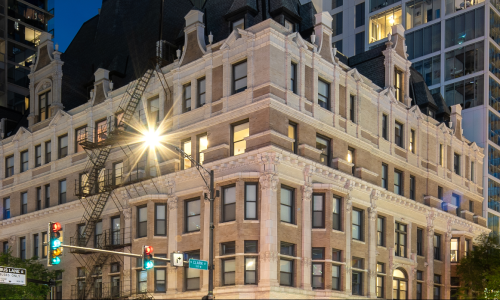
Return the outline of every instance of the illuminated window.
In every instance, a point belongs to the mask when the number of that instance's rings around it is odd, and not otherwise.
[[[39,120],[42,121],[49,118],[50,116],[50,109],[49,92],[46,92],[46,93],[39,95]]]
[[[232,155],[237,155],[245,153],[246,147],[246,142],[245,138],[249,136],[249,122],[246,122],[241,124],[235,125],[232,126]]]
[[[99,142],[104,141],[107,137],[107,120],[106,119],[96,122],[96,130],[95,128],[96,136],[96,142]]]
[[[189,155],[191,155],[191,139],[189,139],[182,142],[182,146],[181,147],[184,152]],[[191,162],[189,159],[185,158],[183,158],[182,161],[182,168],[180,168],[184,170],[190,168],[191,168]]]
[[[395,69],[395,83],[394,81],[395,95],[397,101],[403,102],[403,73],[399,70]]]
[[[370,34],[369,43],[371,43],[387,38],[388,34],[391,33],[391,26],[398,24],[402,24],[402,7],[396,7],[396,8],[388,10],[376,15],[372,16],[369,21],[369,26]]]
[[[87,140],[87,136],[86,134],[87,130],[86,126],[84,126],[77,129],[76,128],[75,135],[75,152],[81,152],[84,150],[81,144],[79,144]]]
[[[453,262],[458,262],[459,258],[458,256],[459,254],[459,239],[457,238],[452,238],[450,244],[451,242],[450,249],[451,253],[450,254],[450,261]]]
[[[204,155],[203,151],[207,149],[208,149],[208,138],[207,134],[205,134],[198,137],[198,155],[197,160],[199,164],[203,164],[204,160]]]
[[[295,140],[292,143],[292,149],[291,149],[293,153],[297,153],[297,124],[293,123],[294,122],[289,122],[288,129],[288,137]]]

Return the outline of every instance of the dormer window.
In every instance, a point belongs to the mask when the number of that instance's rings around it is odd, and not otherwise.
[[[40,121],[43,121],[49,118],[49,113],[50,105],[49,98],[48,96],[49,92],[46,92],[46,93],[39,95],[39,115]]]
[[[400,70],[396,69],[395,70],[394,86],[395,90],[395,97],[398,101],[403,102],[403,88],[402,90],[403,82],[403,74]]]
[[[294,28],[294,24],[290,21],[285,19],[284,27],[289,31],[293,32],[295,31]]]
[[[239,28],[240,29],[244,30],[245,29],[244,18],[242,18],[237,20],[233,22],[232,23],[232,31],[233,31]]]

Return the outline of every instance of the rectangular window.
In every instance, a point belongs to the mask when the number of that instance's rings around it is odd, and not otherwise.
[[[365,50],[365,31],[364,31],[357,33],[355,36],[355,55],[363,53]]]
[[[232,242],[221,243],[221,256],[226,255],[234,255],[236,252],[236,246],[234,241]]]
[[[412,175],[410,175],[410,199],[415,200],[416,200],[415,194],[416,192],[416,180],[414,176]]]
[[[156,268],[154,269],[155,275],[155,292],[158,293],[165,293],[166,291],[166,269],[164,268]]]
[[[52,162],[51,161],[51,141],[47,141],[46,143],[45,141],[45,164]]]
[[[235,267],[236,263],[234,258],[230,259],[226,259],[222,260],[223,280],[223,285],[227,286],[228,285],[235,285]]]
[[[318,79],[318,105],[325,109],[329,109],[330,97],[330,83],[327,82],[319,78]]]
[[[295,256],[295,245],[290,243],[282,242],[280,244],[280,254],[286,255],[289,256]]]
[[[58,158],[60,159],[66,157],[68,154],[68,137],[69,136],[65,135],[58,138],[58,144],[59,148],[58,153]]]
[[[197,157],[198,155],[197,159],[198,163],[203,164],[204,160],[204,155],[203,151],[204,151],[208,149],[208,136],[205,132],[205,134],[198,136],[198,141],[197,148],[198,146]]]
[[[332,202],[332,229],[341,231],[341,198],[339,197],[334,196]]]
[[[95,132],[96,138],[95,140],[97,143],[106,140],[107,136],[108,126],[107,120],[105,119],[103,120],[97,121],[95,124]]]
[[[423,229],[421,228],[417,228],[417,255],[422,256],[423,256],[423,240],[424,236],[423,233]]]
[[[185,268],[185,284],[186,290],[199,290],[200,288],[200,275],[201,271],[196,269]],[[187,252],[188,261],[190,259],[200,259],[200,251],[198,250],[196,251]]]
[[[297,153],[297,146],[298,142],[297,137],[297,124],[293,123],[294,122],[289,122],[288,129],[288,137],[294,140],[292,143],[292,149],[291,149],[293,153]]]
[[[406,257],[406,249],[407,229],[407,225],[396,222],[395,225],[395,255],[401,257]]]
[[[457,238],[452,238],[450,243],[450,252],[451,250],[450,256],[450,260],[453,264],[453,262],[458,262],[459,260],[459,239]]]
[[[149,118],[148,121],[152,126],[156,127],[156,125],[160,120],[160,105],[159,96],[157,96],[150,99],[148,99],[148,114]]]
[[[363,238],[363,213],[362,211],[353,209],[352,212],[352,238],[356,240],[362,240]]]
[[[388,165],[384,164],[382,164],[381,179],[381,185],[384,189],[388,189]]]
[[[355,149],[350,147],[348,147],[347,160],[348,162],[353,164],[352,169],[352,174],[355,175],[355,171],[356,167],[355,162]]]
[[[66,198],[66,180],[63,180],[59,181],[59,204],[63,204],[66,203],[67,199]]]
[[[246,147],[246,142],[245,138],[249,136],[249,121],[239,124],[232,125],[232,155],[236,156],[237,155],[245,153]]]
[[[422,284],[421,282],[417,282],[416,291],[416,299],[418,300],[423,299],[422,296]]]
[[[21,159],[21,163],[20,168],[21,172],[24,172],[28,170],[29,168],[29,152],[27,150],[20,153]]]
[[[323,194],[314,194],[313,197],[312,202],[313,200],[312,207],[312,228],[324,228],[325,226],[324,213],[324,199],[325,195]]]
[[[27,214],[28,212],[28,194],[27,192],[23,192],[22,194],[21,192],[21,214]]]
[[[290,89],[291,89],[293,93],[297,94],[297,64],[293,62],[291,63],[290,78]]]
[[[83,147],[82,147],[81,143],[86,141],[87,139],[87,127],[85,126],[75,130],[75,152],[80,152],[84,151]]]
[[[147,237],[147,206],[137,207],[137,223],[138,221],[137,230],[137,237],[139,238],[143,237]]]
[[[460,155],[456,153],[454,153],[454,172],[458,175],[460,175]]]
[[[343,0],[332,0],[332,10],[343,5]]]
[[[438,199],[443,200],[443,188],[440,186],[438,186]]]
[[[321,150],[320,159],[320,163],[324,165],[329,166],[330,164],[330,139],[319,135],[317,133],[316,140],[316,149]]]
[[[123,180],[123,162],[118,162],[114,164],[113,165],[113,185],[118,186],[122,184]]]
[[[403,148],[403,124],[399,123],[400,122],[395,122],[395,136],[394,143],[398,146],[402,148]]]
[[[411,152],[415,154],[416,150],[415,139],[415,130],[411,129],[410,134],[410,143],[409,148]]]
[[[340,12],[332,16],[332,27],[333,33],[332,35],[333,37],[339,35],[343,33],[343,12]]]
[[[382,116],[382,137],[387,140],[388,140],[388,116],[384,114]]]
[[[120,220],[120,216],[115,217],[111,218],[111,239],[112,245],[118,245],[122,244],[121,242],[122,238],[120,232],[121,224]]]
[[[41,187],[37,187],[36,190],[36,210],[41,210],[42,208],[42,191]]]
[[[324,276],[323,278],[324,270],[324,263],[313,262],[312,265],[312,288],[315,289],[324,289]]]
[[[377,217],[377,245],[380,246],[385,246],[385,238],[384,240],[385,234],[385,219],[386,218],[378,216],[380,217]]]
[[[254,285],[257,284],[257,258],[255,257],[245,257],[245,266],[244,283],[246,284],[250,284]]]
[[[452,197],[451,202],[452,205],[456,206],[456,215],[460,215],[460,207],[461,205],[460,196],[454,193],[452,193]]]
[[[11,156],[6,157],[5,162],[6,169],[6,173],[5,177],[7,178],[13,176],[14,174],[14,157],[13,155]]]
[[[341,261],[341,257],[342,251],[337,249],[332,249],[332,261],[342,262]]]
[[[441,260],[440,256],[441,252],[441,235],[435,234],[434,237],[434,259],[437,260]]]
[[[48,253],[48,245],[45,244],[48,243],[47,237],[48,239],[47,232],[43,232],[42,235],[42,258],[46,258]]]
[[[254,240],[245,240],[244,243],[244,253],[258,253],[258,241]]]
[[[396,100],[403,102],[403,73],[399,70],[395,69],[395,84],[394,82],[395,94]]]
[[[245,219],[250,220],[254,220],[258,219],[257,212],[258,212],[257,203],[257,198],[258,192],[257,183],[245,183]]]
[[[33,257],[39,257],[39,236],[38,234],[34,234],[33,237]]]
[[[444,167],[444,145],[442,144],[440,144],[439,149],[439,165],[443,167]]]
[[[437,285],[435,285],[433,289],[433,299],[441,299],[441,287]],[[436,283],[440,283],[440,280],[441,276],[439,275],[434,275],[434,282]]]
[[[9,247],[8,242],[3,242],[2,247],[3,253],[8,253],[9,249]]]
[[[22,260],[26,260],[26,239],[27,238],[23,237],[21,238],[20,239],[20,257]]]
[[[355,28],[365,25],[365,3],[363,2],[361,3],[356,5],[355,10]]]
[[[3,220],[10,219],[11,215],[10,210],[10,198],[6,198],[4,199],[3,200]]]
[[[155,207],[156,212],[155,213],[155,235],[158,236],[166,236],[167,234],[167,224],[166,219],[167,209],[167,205],[165,204],[156,204]]]
[[[468,255],[468,254],[470,247],[470,240],[466,239],[465,242],[464,253],[464,257],[467,257]]]
[[[222,201],[222,222],[227,222],[236,220],[236,187],[234,186],[230,186],[228,187],[224,187],[222,191],[222,196],[223,194]]]
[[[280,285],[285,286],[293,286],[293,260],[285,259],[281,257],[280,260]]]
[[[313,247],[312,250],[312,260],[323,260],[325,259],[325,255],[324,251],[325,249],[321,247]]]
[[[401,171],[397,170],[395,170],[394,173],[394,193],[399,195],[403,195],[403,184],[402,177],[403,179],[403,174]]]
[[[391,9],[385,10],[383,12],[370,16],[369,23],[370,35],[369,44],[386,38],[389,32],[390,34],[392,26],[398,24],[402,24],[402,9],[401,5]],[[392,4],[396,2],[395,0],[383,1],[376,1],[372,0],[370,4],[370,13]]]
[[[50,116],[50,105],[49,92],[46,92],[46,93],[39,95],[39,116],[40,122],[45,120],[49,118]]]
[[[191,110],[191,97],[192,99],[191,90],[191,85],[190,83],[183,86],[183,113],[188,112]]]
[[[377,267],[377,273],[383,273],[384,275],[385,271],[385,263],[383,263],[377,262],[376,269]]]
[[[190,200],[185,202],[185,224],[186,232],[191,232],[200,231],[200,215],[201,207],[200,209],[201,202],[200,204],[200,199],[193,199],[195,200]]]
[[[352,95],[350,95],[350,112],[349,117],[350,115],[350,122],[351,120],[354,124],[355,122],[355,102],[356,96]]]
[[[198,80],[198,107],[201,107],[205,105],[206,101],[206,79],[204,78],[202,78]]]
[[[97,248],[101,248],[104,246],[103,233],[103,226],[102,221],[100,221],[95,223],[94,234],[94,247]]]
[[[353,271],[352,274],[352,294],[355,295],[362,295],[362,273]]]
[[[137,292],[140,293],[147,293],[147,271],[145,270],[138,270],[137,273]]]
[[[280,219],[282,222],[293,223],[294,219],[294,214],[293,216],[294,208],[294,191],[292,188],[286,187],[282,185],[281,187],[280,194]]]
[[[332,265],[332,290],[340,290],[340,286],[341,273],[340,275],[341,266],[336,265]]]
[[[362,258],[356,257],[352,257],[352,268],[363,269],[364,269],[364,259]]]
[[[50,185],[45,185],[45,208],[49,208],[50,206]]]
[[[376,292],[377,298],[383,298],[384,296],[384,277],[382,276],[377,276],[376,281]]]
[[[36,147],[35,145],[35,168],[41,166],[42,164],[42,150],[41,145],[37,145]]]
[[[246,90],[247,86],[247,61],[246,61],[233,65],[233,94],[235,94],[243,91]]]
[[[471,162],[471,173],[470,180],[473,182],[475,182],[475,163],[473,162]]]
[[[191,147],[192,149],[191,139],[189,139],[181,142],[181,148],[186,154],[191,155]],[[185,170],[191,168],[191,161],[187,158],[183,157],[181,163],[182,161],[182,168],[180,169]]]

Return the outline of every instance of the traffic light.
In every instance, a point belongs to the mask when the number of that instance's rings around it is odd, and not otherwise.
[[[151,246],[143,246],[143,252],[142,256],[143,264],[143,269],[147,270],[153,268],[154,264],[153,257],[153,247]]]
[[[57,265],[61,262],[60,256],[62,252],[61,241],[61,233],[62,227],[59,222],[50,222],[49,225],[48,232],[50,233],[48,237],[48,248],[47,262],[48,266]]]

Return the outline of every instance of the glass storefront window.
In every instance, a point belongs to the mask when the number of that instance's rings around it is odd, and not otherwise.
[[[8,36],[9,38],[35,48],[39,44],[41,31],[36,30],[25,26],[17,22],[12,20],[8,20]]]
[[[499,179],[500,179],[500,150],[497,149],[493,146],[489,145],[488,148],[488,170],[489,174]]]
[[[495,181],[491,179],[488,179],[488,208],[498,212],[500,212],[500,184]]]
[[[490,111],[489,114],[489,140],[498,145],[500,145],[500,118],[495,114]]]
[[[446,15],[453,13],[457,11],[460,11],[473,6],[481,3],[485,1],[483,0],[446,0],[445,4],[446,8]]]
[[[433,1],[425,0],[411,0],[406,3],[406,30],[410,29],[417,26],[421,25],[441,17],[441,0],[431,0]]]
[[[449,84],[445,86],[445,100],[448,106],[459,104],[465,109],[477,106],[483,104],[483,95],[484,82],[483,75],[463,80],[455,83]]]
[[[438,55],[431,58],[416,62],[414,62],[412,66],[421,74],[422,74],[424,78],[427,85],[429,86],[440,83],[440,56]]]
[[[450,51],[445,54],[445,69],[446,71],[445,76],[445,80],[448,80],[461,77],[467,75],[483,70],[484,56],[484,49],[483,42],[479,42],[474,44],[473,44]]]
[[[489,68],[490,72],[494,74],[499,80],[500,78],[500,50],[495,46],[491,43],[490,42],[489,59]]]
[[[376,15],[370,17],[369,25],[370,33],[369,43],[371,43],[387,38],[387,36],[391,31],[391,26],[398,24],[402,24],[402,9],[400,6],[393,9],[388,10]]]
[[[479,8],[475,9],[446,20],[445,29],[445,48],[461,44],[470,40],[480,37],[484,35],[484,6]]]
[[[414,59],[440,50],[441,46],[441,34],[440,23],[438,23],[433,25],[425,27],[407,34],[406,33],[406,38],[407,52],[409,56],[408,59]]]

